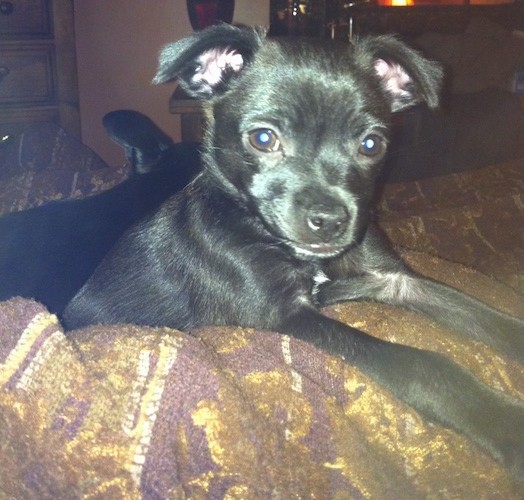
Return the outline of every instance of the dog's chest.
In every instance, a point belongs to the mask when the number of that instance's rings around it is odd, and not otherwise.
[[[311,292],[314,298],[318,293],[322,284],[327,282],[331,280],[330,279],[321,269],[318,269],[314,275],[313,275],[311,291]]]

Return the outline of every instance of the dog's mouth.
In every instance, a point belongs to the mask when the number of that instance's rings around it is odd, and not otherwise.
[[[328,243],[312,243],[308,244],[304,243],[289,242],[288,244],[299,257],[305,257],[328,258],[334,257],[340,255],[346,248],[345,246],[335,245]]]

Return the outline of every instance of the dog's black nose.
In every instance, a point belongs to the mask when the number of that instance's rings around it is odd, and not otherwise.
[[[329,242],[344,232],[347,227],[349,220],[349,214],[347,210],[344,206],[340,205],[329,206],[321,204],[317,204],[309,208],[306,217],[307,226],[312,233],[324,242]]]

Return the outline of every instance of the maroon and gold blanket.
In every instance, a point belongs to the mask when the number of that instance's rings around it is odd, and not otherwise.
[[[464,437],[428,422],[356,370],[302,342],[274,333],[238,328],[207,328],[187,334],[164,328],[153,329],[127,325],[91,327],[65,337],[57,319],[38,304],[21,298],[0,303],[0,491],[8,498],[464,498],[523,498],[524,488],[514,483],[497,464]],[[475,342],[460,341],[425,318],[378,304],[339,304],[325,313],[380,337],[441,352],[470,369],[479,379],[511,395],[524,399],[524,368]],[[427,274],[443,279],[515,314],[524,315],[524,301],[510,289],[464,267],[418,254],[409,254],[409,261]]]

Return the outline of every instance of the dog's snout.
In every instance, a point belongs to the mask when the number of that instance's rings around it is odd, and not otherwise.
[[[345,231],[349,222],[349,214],[346,208],[341,205],[330,206],[319,204],[311,207],[307,213],[307,225],[310,231],[323,241],[327,242],[338,236]]]

